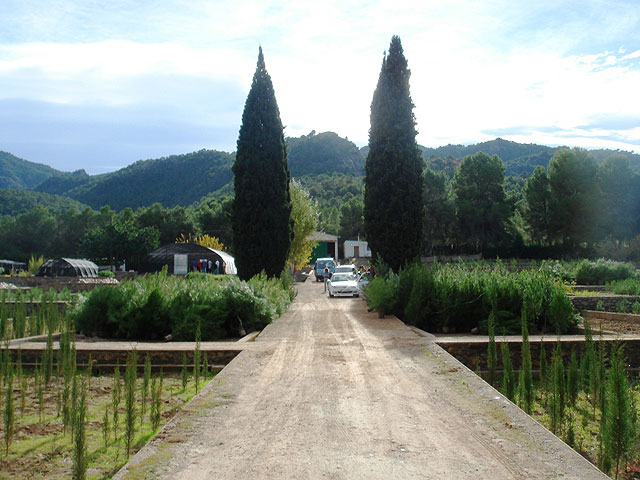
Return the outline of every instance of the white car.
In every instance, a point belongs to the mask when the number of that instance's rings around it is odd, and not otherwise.
[[[334,273],[328,283],[328,287],[329,297],[340,295],[347,295],[355,297],[358,297],[360,292],[355,276],[350,273]]]
[[[335,271],[332,273],[348,273],[354,276],[354,278],[357,274],[357,268],[353,265],[340,265],[336,267],[335,266]]]

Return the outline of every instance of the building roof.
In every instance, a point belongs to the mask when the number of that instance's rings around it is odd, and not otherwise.
[[[333,242],[337,242],[339,237],[334,235],[329,234],[322,232],[314,232],[307,238],[313,241]]]
[[[173,273],[174,259],[174,255],[187,255],[190,262],[199,258],[214,259],[220,259],[224,264],[226,274],[237,274],[234,257],[225,252],[221,251],[194,243],[174,243],[164,245],[147,254],[144,258],[139,269],[140,272],[152,272],[161,270],[163,265],[167,265],[169,273]]]
[[[38,276],[72,276],[86,278],[96,278],[98,275],[98,267],[94,262],[84,259],[59,258],[61,259],[51,259],[42,264],[37,273]]]

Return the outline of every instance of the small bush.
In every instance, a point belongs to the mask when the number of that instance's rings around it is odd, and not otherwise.
[[[376,276],[367,286],[365,291],[366,295],[366,302],[368,307],[384,314],[392,313],[395,305],[394,298],[394,290],[392,282],[380,276]]]
[[[113,271],[109,270],[100,270],[98,273],[98,277],[105,278],[115,278],[115,274]]]
[[[595,261],[583,260],[579,262],[576,268],[575,273],[576,283],[584,285],[602,285],[612,281],[628,279],[629,278],[636,278],[635,268],[632,264],[601,259]]]
[[[596,304],[595,309],[598,311],[605,311],[604,303],[602,300],[598,300]]]
[[[629,310],[629,304],[628,300],[624,299],[617,303],[616,307],[616,311],[619,313],[627,313]]]
[[[175,340],[194,341],[197,324],[201,326],[202,340],[207,341],[237,336],[242,333],[261,329],[284,312],[295,295],[293,289],[285,281],[267,278],[265,274],[256,276],[248,282],[243,282],[234,277],[203,275],[190,275],[186,278],[168,277],[165,272],[117,285],[98,287],[79,303],[73,314],[77,329],[91,335],[97,335],[111,338],[158,339],[171,333]]]

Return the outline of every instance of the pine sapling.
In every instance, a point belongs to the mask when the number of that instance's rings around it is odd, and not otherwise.
[[[114,439],[118,439],[119,417],[119,406],[121,399],[121,385],[119,365],[118,360],[114,372],[112,392],[113,425]]]
[[[140,422],[142,426],[146,413],[146,409],[147,401],[149,394],[149,390],[151,371],[151,366],[150,357],[147,352],[145,359],[143,381],[141,387],[141,409]]]
[[[5,452],[8,457],[11,442],[13,438],[15,425],[13,395],[13,375],[11,361],[5,367],[7,374],[7,378],[5,383],[6,387],[5,402],[3,411],[4,429]]]
[[[501,343],[501,349],[503,368],[503,377],[502,381],[503,385],[503,391],[509,400],[515,401],[515,383],[513,367],[510,354],[508,342],[505,341]]]
[[[107,404],[104,409],[102,421],[102,432],[103,440],[105,448],[108,446],[110,429],[110,423],[109,407]]]
[[[609,375],[607,380],[606,411],[602,416],[606,416],[604,440],[605,457],[610,459],[615,469],[615,476],[617,480],[620,469],[620,462],[627,457],[637,436],[637,432],[634,427],[634,423],[630,418],[637,414],[631,411],[631,403],[629,392],[629,385],[626,375],[624,357],[621,344],[613,350]]]
[[[187,360],[186,353],[184,353],[183,356],[183,361],[181,374],[182,386],[182,391],[185,391],[187,385],[188,379]]]
[[[529,414],[531,414],[533,404],[534,394],[531,368],[532,370],[530,347],[528,332],[528,327],[526,310],[526,306],[523,306],[522,311],[522,371],[524,390],[524,410]]]
[[[136,381],[137,357],[137,353],[134,349],[128,356],[127,365],[125,373],[125,435],[127,456],[130,455],[131,449],[135,434],[135,418],[136,414],[135,403]]]
[[[489,337],[488,348],[487,364],[488,370],[488,382],[490,385],[494,385],[496,380],[497,356],[497,349],[495,339],[495,316],[493,310],[489,313],[488,324],[488,333]]]
[[[86,401],[86,379],[81,379],[81,389],[74,417],[74,425],[73,429],[75,432],[74,438],[73,459],[73,476],[74,480],[85,480],[88,462],[87,451],[86,424],[86,416],[87,412]]]
[[[572,349],[567,377],[567,392],[568,400],[570,404],[575,404],[578,395],[580,382],[579,375],[578,363],[575,351],[575,349]]]

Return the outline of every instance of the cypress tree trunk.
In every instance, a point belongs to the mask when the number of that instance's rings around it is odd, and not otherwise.
[[[280,276],[285,266],[293,235],[289,186],[290,178],[283,129],[271,79],[266,70],[261,47],[252,85],[245,104],[237,146],[236,160],[233,167],[235,194],[232,218],[235,260],[239,277],[246,280],[264,270],[269,277]]]
[[[409,80],[410,74],[399,37],[393,35],[388,53],[384,56],[378,82],[371,105],[371,124],[369,136],[369,152],[365,167],[364,222],[368,242],[374,257],[379,257],[395,271],[408,262],[419,256],[421,252],[423,216],[423,184],[421,156],[416,141],[415,118],[413,114],[413,104],[409,90]]]

